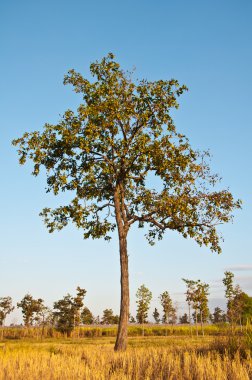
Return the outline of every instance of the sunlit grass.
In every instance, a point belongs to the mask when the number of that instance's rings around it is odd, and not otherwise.
[[[80,380],[113,380],[117,379],[128,380],[198,380],[209,379],[222,380],[226,379],[233,380],[248,380],[252,378],[252,361],[249,351],[242,357],[237,353],[232,357],[227,353],[221,354],[212,348],[216,338],[220,340],[224,337],[208,336],[200,337],[192,336],[167,336],[130,337],[127,351],[123,353],[115,353],[113,349],[115,337],[75,338],[48,338],[41,340],[33,338],[3,340],[0,344],[0,380]]]

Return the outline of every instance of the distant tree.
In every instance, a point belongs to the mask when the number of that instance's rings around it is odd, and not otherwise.
[[[241,291],[241,289],[236,286],[235,289],[236,293],[232,302],[232,308],[234,309],[233,314],[233,319],[234,317],[236,323],[240,322],[240,325],[243,325],[252,321],[252,297],[248,296],[245,292]]]
[[[69,336],[74,327],[80,325],[82,306],[83,308],[83,300],[86,294],[86,290],[79,287],[77,287],[77,294],[75,298],[69,294],[65,296],[60,300],[54,303],[54,311],[53,313],[55,318],[56,328],[60,331],[67,334]]]
[[[53,323],[53,314],[52,310],[48,307],[44,305],[42,305],[40,309],[35,315],[33,319],[36,324],[40,326],[45,326],[52,325]]]
[[[190,323],[191,325],[191,315],[192,307],[194,296],[195,286],[195,282],[191,280],[185,279],[181,279],[185,282],[187,289],[185,295],[186,293],[186,301],[188,305],[189,325]]]
[[[198,322],[200,319],[202,335],[204,335],[203,323],[207,321],[209,317],[208,301],[208,297],[209,285],[201,282],[200,280],[195,281],[191,280],[183,279],[187,286],[186,299],[188,303],[189,307],[189,313],[191,313],[191,306],[194,310],[194,313],[192,314],[194,321],[196,325],[196,332],[198,336]]]
[[[168,292],[169,291],[164,291],[159,297],[163,310],[163,317],[162,319],[163,323],[173,323],[176,315],[176,310],[174,306],[171,298]]]
[[[6,318],[8,314],[9,314],[14,310],[14,306],[12,304],[12,298],[8,296],[6,297],[0,297],[0,326],[3,326]]]
[[[227,270],[224,274],[225,276],[223,280],[223,284],[225,285],[225,296],[227,300],[227,318],[231,326],[231,328],[234,333],[234,327],[236,323],[242,323],[242,314],[244,306],[244,298],[243,293],[239,285],[235,286],[233,281],[234,277],[233,273]]]
[[[99,315],[95,318],[94,323],[94,324],[99,325],[101,324],[100,316]]]
[[[189,319],[187,313],[185,313],[179,318],[179,322],[182,324],[189,324]]]
[[[167,230],[177,231],[185,238],[193,238],[200,246],[205,245],[214,251],[221,252],[217,225],[231,221],[233,210],[241,207],[240,202],[234,200],[232,194],[226,190],[214,190],[214,186],[219,182],[219,178],[210,172],[208,161],[208,153],[201,153],[193,150],[185,136],[177,131],[171,116],[171,109],[179,107],[178,98],[188,88],[179,85],[178,80],[138,81],[134,82],[131,74],[124,71],[114,59],[114,55],[110,53],[99,62],[92,63],[90,67],[91,75],[96,78],[92,81],[71,69],[64,79],[64,83],[73,85],[75,92],[81,94],[83,100],[76,113],[68,109],[56,125],[45,124],[44,131],[27,133],[12,142],[19,148],[20,164],[24,164],[28,158],[34,163],[33,175],[37,176],[43,166],[46,170],[48,192],[52,192],[56,195],[61,191],[69,191],[73,198],[69,204],[53,209],[45,208],[41,214],[50,232],[62,229],[71,221],[84,231],[84,238],[111,238],[111,231],[118,230],[121,271],[121,299],[120,320],[115,350],[125,350],[127,341],[127,327],[129,311],[129,280],[127,242],[129,230],[134,223],[141,228],[145,225],[150,226],[146,236],[151,245],[157,239],[161,239]],[[148,185],[148,177],[152,174],[160,178],[161,188],[156,190]]]
[[[51,309],[44,305],[41,305],[41,306],[38,312],[36,312],[34,317],[33,320],[35,324],[41,327],[42,327],[41,332],[41,337],[45,336],[44,335],[44,331],[46,326],[50,326],[51,328],[54,324],[54,317],[53,312]]]
[[[252,297],[247,295],[246,293],[242,292],[242,296],[241,294],[242,300],[242,311],[241,316],[242,324],[252,323]]]
[[[225,296],[228,301],[232,299],[234,296],[234,286],[233,282],[234,274],[232,272],[228,271],[227,270],[224,274],[225,276],[223,280],[222,279],[224,286],[225,284]]]
[[[86,290],[78,286],[77,288],[77,292],[76,297],[73,298],[73,306],[75,310],[75,317],[74,324],[75,326],[79,326],[81,321],[81,311],[84,305],[84,303],[83,301],[86,294]]]
[[[204,335],[204,332],[203,323],[206,323],[209,319],[208,297],[209,293],[209,285],[198,280],[196,286],[196,296],[197,308],[195,311],[199,310],[201,326],[202,335]]]
[[[156,324],[159,324],[160,322],[160,314],[157,309],[158,308],[155,308],[153,313],[153,317],[155,321]]]
[[[213,322],[211,323],[218,324],[216,323],[226,322],[226,316],[225,312],[218,307],[215,307],[214,311],[212,315],[211,321]]]
[[[95,320],[94,316],[93,315],[89,309],[90,308],[84,307],[81,313],[81,322],[84,324],[93,324]]]
[[[22,309],[23,318],[25,326],[27,327],[31,326],[35,322],[36,322],[39,317],[39,315],[44,306],[43,302],[44,302],[41,298],[37,299],[34,299],[30,294],[26,294],[22,300],[18,303],[17,302],[17,307]]]
[[[130,315],[129,318],[129,323],[136,323],[136,321],[134,317],[135,316]]]
[[[169,324],[173,324],[172,325],[176,324],[177,318],[177,311],[176,307],[173,307],[173,308],[170,314],[169,319]]]
[[[115,316],[112,309],[106,309],[103,311],[102,324],[109,324],[107,325],[114,324],[118,324],[119,320],[119,318],[116,314]]]
[[[137,322],[142,324],[144,323],[148,323],[148,312],[150,307],[150,303],[152,298],[152,294],[150,290],[144,285],[141,285],[138,289],[136,294],[137,302],[136,300],[137,306],[137,312],[136,316]]]

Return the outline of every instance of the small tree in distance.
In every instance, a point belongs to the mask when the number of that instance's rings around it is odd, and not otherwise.
[[[69,191],[73,198],[71,202],[55,209],[45,208],[41,214],[50,232],[64,228],[70,221],[83,230],[84,238],[100,238],[111,239],[111,232],[116,229],[118,233],[121,271],[121,294],[120,319],[115,350],[125,350],[127,342],[127,328],[129,312],[129,283],[127,242],[129,230],[136,223],[140,228],[146,225],[148,229],[146,236],[150,244],[163,237],[166,230],[179,232],[184,238],[191,237],[200,245],[209,246],[211,250],[220,253],[220,240],[216,226],[231,221],[233,209],[240,208],[240,201],[235,201],[231,193],[226,190],[215,191],[214,187],[219,181],[218,176],[211,174],[208,163],[208,153],[200,153],[192,149],[187,138],[177,131],[170,114],[171,109],[179,107],[178,98],[188,88],[179,85],[176,79],[152,81],[143,80],[134,82],[130,73],[126,73],[114,59],[114,55],[110,53],[99,62],[91,63],[90,68],[91,74],[95,79],[90,81],[71,69],[65,77],[64,83],[73,85],[75,92],[82,95],[82,101],[76,113],[68,109],[56,125],[45,124],[44,131],[27,133],[12,142],[17,146],[21,165],[29,158],[34,164],[33,175],[37,176],[42,166],[46,169],[47,181],[47,191],[56,195],[61,191]],[[149,185],[148,179],[151,174],[159,177],[161,185],[153,187]]]
[[[77,291],[76,298],[68,294],[61,299],[55,302],[53,307],[55,311],[53,312],[56,326],[57,329],[62,332],[67,334],[69,336],[74,327],[79,325],[81,321],[81,316],[83,305],[84,305],[83,300],[86,294],[86,290],[79,287],[77,287]]]
[[[81,320],[82,324],[93,324],[95,320],[95,319],[92,313],[89,309],[88,307],[84,307],[81,313]]]
[[[41,298],[37,299],[34,299],[30,294],[26,294],[22,300],[18,303],[17,302],[17,307],[22,309],[24,324],[27,327],[31,326],[37,319],[38,318],[40,313],[44,306],[43,302],[44,302]]]
[[[114,315],[114,313],[112,309],[106,309],[103,311],[102,324],[112,325],[110,324],[118,324],[119,320],[119,319],[118,315]]]
[[[138,323],[143,324],[148,323],[148,311],[150,307],[150,303],[152,298],[152,293],[143,283],[138,289],[136,295],[137,301],[137,311],[136,318]]]
[[[159,324],[160,322],[160,314],[157,309],[158,308],[155,308],[153,313],[153,317],[155,321],[156,324]]]
[[[173,305],[172,300],[168,292],[169,291],[164,291],[159,297],[163,310],[163,316],[162,320],[165,324],[169,323],[175,319],[176,311]]]
[[[218,307],[215,307],[214,312],[212,314],[212,323],[217,324],[222,322],[226,322],[226,315],[224,311]]]
[[[0,297],[0,326],[3,326],[6,318],[8,314],[9,314],[14,310],[14,306],[12,304],[12,298],[8,296],[6,297]]]
[[[202,335],[204,335],[203,322],[206,322],[209,317],[208,301],[208,297],[209,285],[201,282],[200,280],[194,281],[195,280],[182,279],[186,284],[187,288],[186,295],[186,299],[188,303],[189,309],[189,322],[190,320],[191,306],[194,310],[194,313],[192,314],[194,321],[196,325],[196,332],[198,337],[198,322],[200,319]]]
[[[179,323],[184,324],[189,324],[189,319],[187,313],[184,313],[183,315],[179,317]]]

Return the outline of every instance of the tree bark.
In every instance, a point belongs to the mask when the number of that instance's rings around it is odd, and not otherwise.
[[[203,313],[201,309],[200,314],[201,326],[202,336],[204,336],[203,321]]]
[[[199,310],[195,309],[195,317],[196,331],[196,335],[198,338],[198,318],[197,311]]]
[[[114,197],[115,205],[115,210],[118,232],[119,242],[120,258],[121,280],[121,295],[120,314],[119,323],[116,341],[114,349],[116,351],[122,351],[126,350],[127,346],[127,331],[129,315],[129,280],[128,265],[127,242],[127,226],[124,226],[122,214],[120,204],[120,198],[117,192]]]
[[[191,311],[190,302],[188,303],[189,313],[189,318],[190,332],[191,338],[192,336],[192,331],[191,316]]]

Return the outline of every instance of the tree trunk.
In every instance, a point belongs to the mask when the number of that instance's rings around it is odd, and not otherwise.
[[[203,313],[201,309],[200,314],[201,326],[202,336],[204,336],[203,321]]]
[[[190,332],[191,338],[192,336],[192,332],[191,317],[191,311],[190,302],[188,303],[189,313],[189,318]]]
[[[195,309],[195,317],[196,331],[196,335],[198,338],[198,319],[197,316],[198,318],[197,313],[197,309]]]
[[[121,240],[119,241],[120,249],[120,254],[121,276],[121,297],[120,312],[120,316],[117,337],[115,347],[115,351],[121,351],[126,350],[127,344],[127,330],[129,315],[129,283],[128,266],[127,243],[126,239]]]
[[[123,223],[122,211],[121,210],[119,196],[117,192],[114,197],[115,205],[115,211],[118,231],[119,241],[120,257],[121,279],[121,295],[120,314],[119,323],[116,341],[114,349],[116,351],[122,351],[126,350],[127,346],[127,331],[129,316],[129,282],[128,265],[127,242],[127,230]]]

